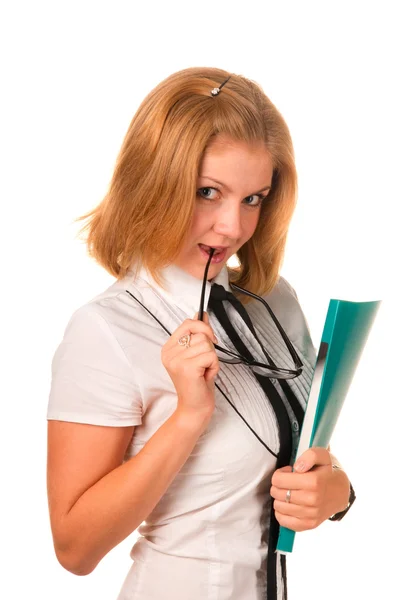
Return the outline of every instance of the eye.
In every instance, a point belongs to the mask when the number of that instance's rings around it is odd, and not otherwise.
[[[254,194],[244,199],[244,201],[247,206],[254,207],[260,207],[264,200],[265,201],[267,196],[266,195],[258,194]],[[256,199],[254,200],[250,201],[252,200],[250,199]]]
[[[267,197],[267,195],[257,194],[249,196],[243,200],[244,205],[255,208],[260,207],[263,202]],[[206,200],[215,200],[216,198],[214,194],[212,197],[212,192],[220,193],[220,190],[218,188],[206,186],[207,187],[202,187],[197,190],[197,195]]]
[[[216,188],[210,187],[202,187],[197,190],[197,195],[198,195],[202,198],[209,200],[214,200],[216,196],[212,196],[208,193],[213,191],[215,192],[219,192],[220,191]]]

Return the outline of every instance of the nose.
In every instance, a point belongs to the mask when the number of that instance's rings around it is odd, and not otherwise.
[[[217,234],[235,241],[239,240],[242,235],[242,221],[241,206],[232,203],[227,207],[227,203],[222,206],[215,216],[215,221],[213,229]]]

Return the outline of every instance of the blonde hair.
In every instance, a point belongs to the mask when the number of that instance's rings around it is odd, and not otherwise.
[[[218,134],[249,143],[264,143],[272,159],[273,173],[271,190],[262,207],[258,225],[252,238],[237,251],[239,267],[229,268],[231,281],[258,294],[267,294],[277,282],[283,257],[288,229],[295,207],[297,195],[297,176],[291,137],[284,119],[258,84],[244,77],[220,69],[192,67],[176,72],[157,85],[142,102],[132,120],[121,147],[107,194],[98,206],[77,220],[86,222],[80,233],[85,236],[89,254],[110,273],[119,279],[125,276],[131,265],[144,266],[162,286],[160,270],[172,262],[179,253],[190,225],[196,199],[197,180],[201,159],[210,141]],[[230,79],[217,96],[211,96],[210,91],[225,81],[230,74]]]

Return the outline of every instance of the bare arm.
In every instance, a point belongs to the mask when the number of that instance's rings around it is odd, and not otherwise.
[[[208,411],[203,413],[177,409],[150,439],[138,454],[122,464],[123,456],[134,431],[134,427],[107,427],[57,421],[48,421],[48,457],[47,480],[51,524],[56,555],[63,567],[77,575],[89,574],[106,554],[136,529],[154,508],[188,458],[199,437],[208,425],[211,415]]]
[[[212,342],[214,335],[208,322],[186,319],[176,330],[161,349],[162,361],[176,388],[178,404],[174,413],[156,432],[137,455],[122,464],[126,449],[134,433],[134,427],[109,427],[59,421],[48,421],[48,492],[50,516],[55,550],[59,562],[69,571],[82,575],[90,573],[105,555],[138,527],[152,511],[190,455],[198,439],[208,425],[214,410],[214,379],[220,366]],[[179,345],[178,340],[189,331],[192,336],[188,349]],[[204,320],[209,321],[205,312]]]

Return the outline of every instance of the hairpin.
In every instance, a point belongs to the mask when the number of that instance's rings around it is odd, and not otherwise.
[[[218,95],[223,86],[225,85],[230,78],[232,76],[230,76],[218,87],[216,87],[211,90],[211,95],[214,96]]]

